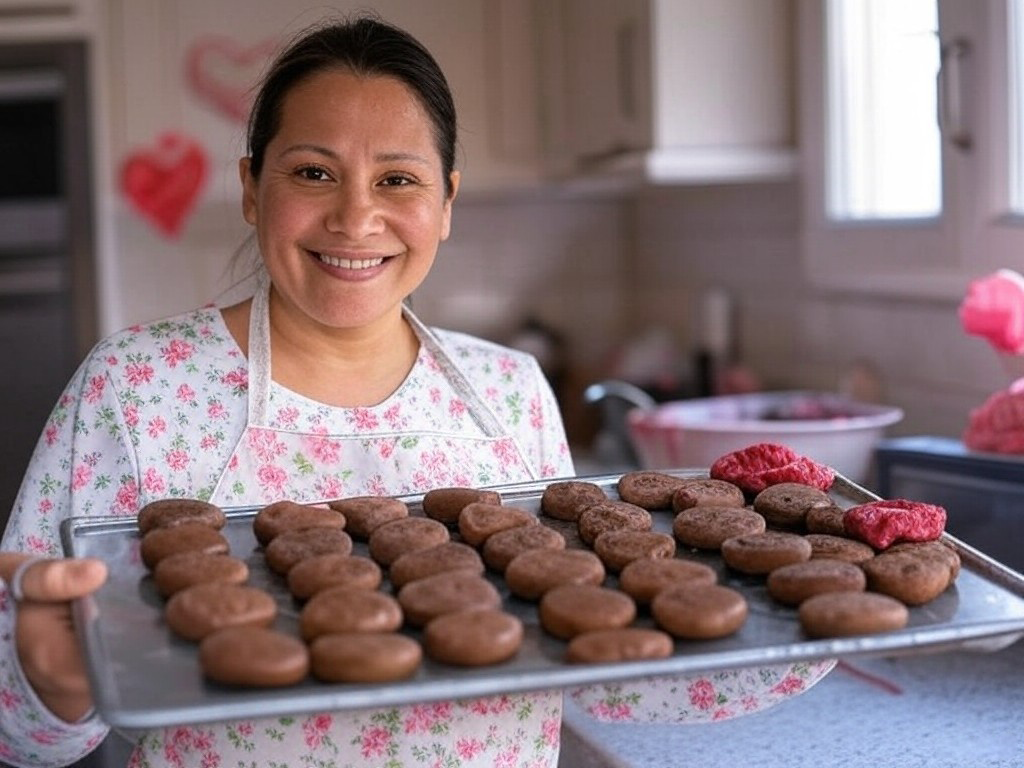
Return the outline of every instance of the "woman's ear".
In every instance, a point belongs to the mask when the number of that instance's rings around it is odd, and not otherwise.
[[[256,181],[251,173],[251,158],[244,157],[239,160],[239,174],[242,186],[242,206],[243,216],[246,222],[253,226],[256,226]]]
[[[443,241],[449,237],[451,226],[452,205],[457,195],[461,177],[459,171],[453,171],[450,175],[451,193],[444,202],[443,218],[442,227],[440,238]]]

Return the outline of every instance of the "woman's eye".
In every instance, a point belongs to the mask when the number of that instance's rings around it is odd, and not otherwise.
[[[329,176],[326,170],[322,168],[314,166],[302,167],[296,171],[296,174],[304,180],[313,181],[322,181],[327,180]]]
[[[413,183],[413,180],[407,176],[399,174],[393,174],[385,177],[382,181],[382,185],[391,187],[408,185]]]

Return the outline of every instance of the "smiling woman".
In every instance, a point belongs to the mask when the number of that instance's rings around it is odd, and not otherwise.
[[[116,333],[94,347],[58,401],[31,462],[4,538],[0,574],[6,584],[23,583],[25,600],[0,599],[0,696],[12,706],[0,707],[0,757],[20,765],[64,765],[89,751],[105,733],[100,718],[86,716],[94,703],[72,628],[69,600],[98,589],[106,572],[101,561],[60,559],[59,523],[76,515],[132,517],[153,500],[169,497],[195,498],[218,506],[264,508],[282,500],[308,504],[342,499],[420,494],[439,488],[480,488],[575,475],[556,400],[534,357],[475,337],[425,326],[404,302],[430,270],[441,242],[448,236],[459,177],[453,168],[456,116],[446,80],[431,55],[409,35],[374,18],[318,26],[299,38],[272,64],[250,120],[248,155],[240,161],[244,218],[255,231],[261,268],[252,297],[226,308],[206,307]],[[455,765],[555,766],[563,695],[556,689],[424,706],[407,705],[195,727],[177,726],[141,733],[129,765],[361,765],[378,757],[396,768],[434,762]],[[699,719],[682,692],[693,686],[716,690],[754,712],[811,685],[832,668],[828,662],[720,671],[711,679],[667,678],[625,692],[643,718]],[[618,696],[601,688],[591,695]]]

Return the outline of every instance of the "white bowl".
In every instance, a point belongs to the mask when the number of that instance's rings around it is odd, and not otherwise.
[[[864,482],[869,474],[873,450],[886,427],[900,421],[904,414],[899,408],[858,402],[837,394],[800,391],[785,391],[666,402],[652,409],[633,409],[627,415],[627,426],[631,441],[643,469],[707,468],[722,455],[761,442],[782,443],[798,453],[830,466],[844,476],[856,482]]]

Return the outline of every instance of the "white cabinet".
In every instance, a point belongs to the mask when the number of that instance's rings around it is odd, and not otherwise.
[[[793,174],[795,163],[791,42],[794,12],[789,0],[560,0],[542,5],[545,125],[549,161],[561,174],[618,171],[649,181],[677,183],[775,178]]]

